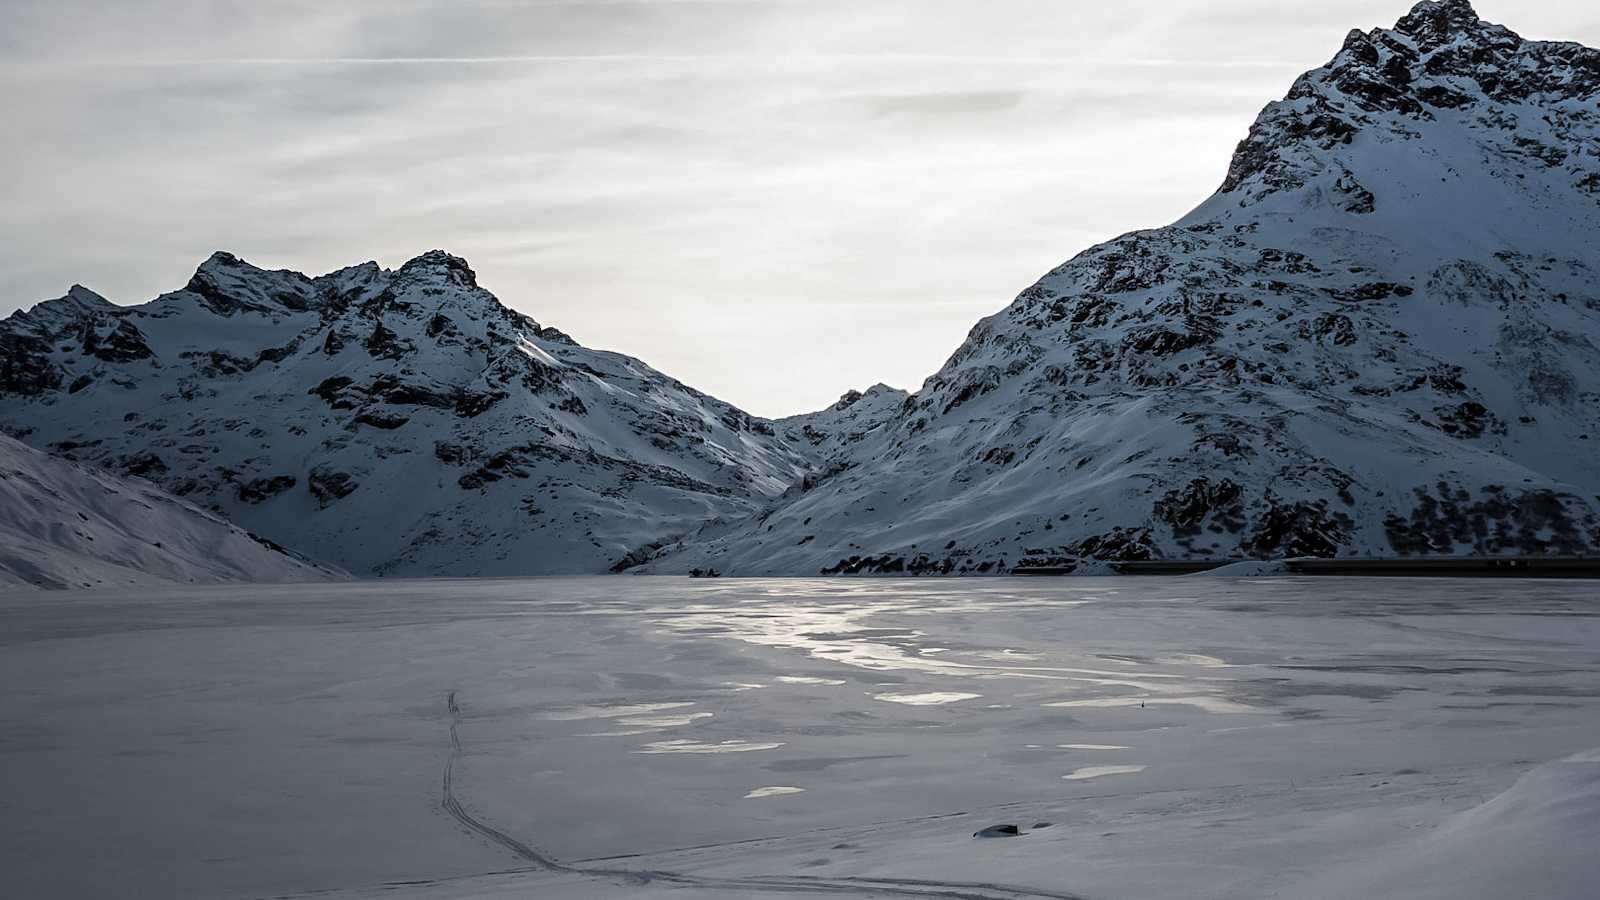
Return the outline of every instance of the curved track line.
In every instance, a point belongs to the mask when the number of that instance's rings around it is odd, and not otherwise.
[[[609,879],[640,884],[659,882],[716,890],[919,897],[952,900],[1084,900],[1076,895],[989,883],[887,878],[807,876],[803,875],[714,878],[660,870],[581,866],[564,863],[470,814],[454,792],[454,768],[464,752],[459,733],[461,714],[455,689],[447,695],[451,748],[441,780],[441,807],[464,827],[532,864],[533,870]]]

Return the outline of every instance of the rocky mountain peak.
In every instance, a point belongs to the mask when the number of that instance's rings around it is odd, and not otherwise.
[[[1301,75],[1283,100],[1267,105],[1238,147],[1220,191],[1250,203],[1277,192],[1309,187],[1347,212],[1371,213],[1382,200],[1368,188],[1363,168],[1391,169],[1393,160],[1380,161],[1359,146],[1374,143],[1398,147],[1419,141],[1474,150],[1535,170],[1577,161],[1577,152],[1594,140],[1593,98],[1600,89],[1600,52],[1577,44],[1528,41],[1502,26],[1482,21],[1466,0],[1430,0],[1419,4],[1391,29],[1353,30],[1330,63]],[[1600,176],[1591,165],[1573,167],[1574,183],[1593,194],[1600,190]],[[1427,137],[1428,129],[1448,130],[1449,136]]]
[[[1452,41],[1459,35],[1487,28],[1499,28],[1487,24],[1478,15],[1469,0],[1425,0],[1416,5],[1409,14],[1399,20],[1394,30],[1416,40],[1419,50],[1426,52]]]
[[[33,317],[52,311],[76,314],[103,312],[117,307],[100,294],[80,284],[73,284],[63,296],[40,302],[26,312],[19,310],[12,317]]]
[[[0,428],[37,448],[148,480],[275,540],[364,573],[565,573],[605,571],[622,558],[646,556],[666,536],[686,533],[709,520],[750,515],[818,464],[822,453],[786,433],[620,354],[588,349],[500,303],[462,258],[435,249],[390,270],[368,262],[316,276],[259,268],[230,253],[213,253],[183,288],[139,306],[113,308],[83,292],[55,301],[56,314],[21,314],[0,324]]]
[[[311,309],[318,305],[318,292],[312,280],[300,273],[286,270],[271,271],[259,268],[226,251],[216,251],[201,264],[184,288],[185,292],[198,297],[203,304],[216,314],[226,316],[245,311],[270,313]]]
[[[419,281],[437,281],[465,288],[477,288],[476,274],[466,260],[442,250],[435,249],[422,254],[406,262],[397,272],[402,278]]]
[[[978,323],[942,369],[900,405],[864,392],[845,407],[785,421],[827,464],[760,517],[733,528],[707,529],[650,571],[713,567],[731,575],[991,573],[1022,565],[1102,573],[1107,563],[1152,559],[1592,553],[1600,544],[1600,488],[1591,445],[1600,428],[1600,277],[1592,250],[1600,227],[1600,53],[1574,44],[1527,41],[1454,1],[1421,3],[1394,28],[1352,32],[1330,62],[1305,74],[1259,115],[1237,152],[1222,190],[1174,225],[1129,233],[1088,250],[1042,277],[1003,311]]]
[[[98,293],[80,284],[74,283],[62,299],[68,300],[86,308],[111,307],[115,305]]]
[[[97,293],[79,284],[75,284],[61,297],[38,303],[26,311],[19,310],[11,314],[5,321],[19,325],[25,323],[34,331],[40,334],[50,334],[64,326],[84,318],[93,317],[116,310],[116,306]]]

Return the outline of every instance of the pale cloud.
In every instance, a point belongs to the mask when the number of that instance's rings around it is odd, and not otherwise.
[[[1230,151],[1260,107],[1335,52],[1348,28],[1393,23],[1409,3],[1133,0],[1112,4],[1017,0],[480,0],[277,0],[6,0],[7,28],[0,32],[0,88],[8,94],[8,126],[0,136],[0,314],[85,283],[120,302],[138,302],[179,285],[212,249],[227,248],[258,264],[317,272],[372,258],[391,266],[434,246],[466,256],[502,300],[595,346],[624,351],[761,415],[820,408],[846,389],[884,381],[913,389],[948,356],[978,317],[999,309],[1037,276],[1086,246],[1134,228],[1165,224],[1194,206],[1220,183]],[[1479,12],[1530,35],[1600,43],[1600,28],[1588,4],[1480,2]]]

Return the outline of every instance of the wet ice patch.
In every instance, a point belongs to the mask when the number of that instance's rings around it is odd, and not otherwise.
[[[679,715],[656,716],[618,719],[618,725],[636,728],[651,729],[659,729],[684,726],[701,719],[714,717],[712,712],[698,712]]]
[[[1205,668],[1233,668],[1234,665],[1216,657],[1202,654],[1186,653],[1160,657],[1155,660],[1158,664],[1177,665],[1188,665]]]
[[[715,713],[691,713],[684,716],[647,716],[636,719],[619,719],[615,723],[626,729],[619,732],[592,732],[578,737],[595,738],[626,737],[628,735],[644,735],[664,729],[675,729],[697,722],[701,719],[710,719]]]
[[[1041,658],[1036,654],[1008,648],[996,651],[986,651],[973,654],[977,658],[1004,661],[1032,661]]]
[[[1192,706],[1212,713],[1243,713],[1256,711],[1253,707],[1216,697],[1200,696],[1183,697],[1117,697],[1095,698],[1047,703],[1043,706],[1057,708],[1108,708],[1165,705],[1183,705]]]
[[[803,788],[788,786],[772,786],[752,789],[742,799],[758,799],[770,797],[796,794],[804,792]]]
[[[940,705],[979,698],[983,695],[961,692],[930,692],[914,694],[891,694],[887,693],[872,695],[874,699],[882,701],[917,706],[925,706]]]
[[[1079,768],[1062,777],[1066,780],[1078,781],[1091,779],[1106,776],[1137,773],[1147,769],[1146,765],[1124,765],[1122,766],[1096,766]]]
[[[847,684],[845,680],[805,676],[779,676],[775,679],[781,683],[804,685],[820,685],[835,686]]]
[[[541,714],[541,718],[558,721],[568,721],[592,719],[618,718],[693,706],[693,701],[638,704],[589,705],[557,708],[549,710]]]
[[[685,740],[669,740],[649,743],[635,752],[646,754],[714,754],[770,750],[784,746],[784,742],[749,742],[741,740],[732,740],[714,743]]]

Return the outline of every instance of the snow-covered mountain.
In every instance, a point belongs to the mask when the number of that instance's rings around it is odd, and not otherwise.
[[[0,589],[23,587],[59,588],[150,584],[166,582],[284,582],[323,581],[346,576],[314,564],[138,479],[121,479],[105,471],[59,459],[0,435]]]
[[[793,443],[809,447],[815,463],[825,469],[833,460],[848,460],[857,445],[866,440],[881,426],[889,422],[897,415],[909,396],[908,392],[879,383],[864,392],[850,390],[832,406],[816,412],[788,417],[774,422],[781,434]]]
[[[136,307],[116,306],[82,287],[0,322],[0,426],[37,448],[147,479],[282,544],[360,574],[517,574],[602,572],[634,551],[687,532],[716,517],[743,518],[810,472],[821,450],[625,356],[586,348],[496,301],[463,260],[434,250],[390,272],[371,262],[312,279],[295,272],[261,270],[223,252],[208,258],[183,289]]]
[[[668,572],[709,565],[727,573],[988,572],[1026,564],[1076,565],[1089,572],[1114,559],[1596,552],[1600,538],[1600,52],[1574,44],[1535,42],[1480,20],[1466,0],[1421,3],[1393,28],[1351,33],[1332,62],[1299,78],[1285,99],[1267,106],[1237,150],[1220,190],[1178,223],[1099,244],[1044,276],[1001,312],[980,322],[941,370],[877,429],[866,432],[816,477],[755,520],[711,526],[643,569]]]

